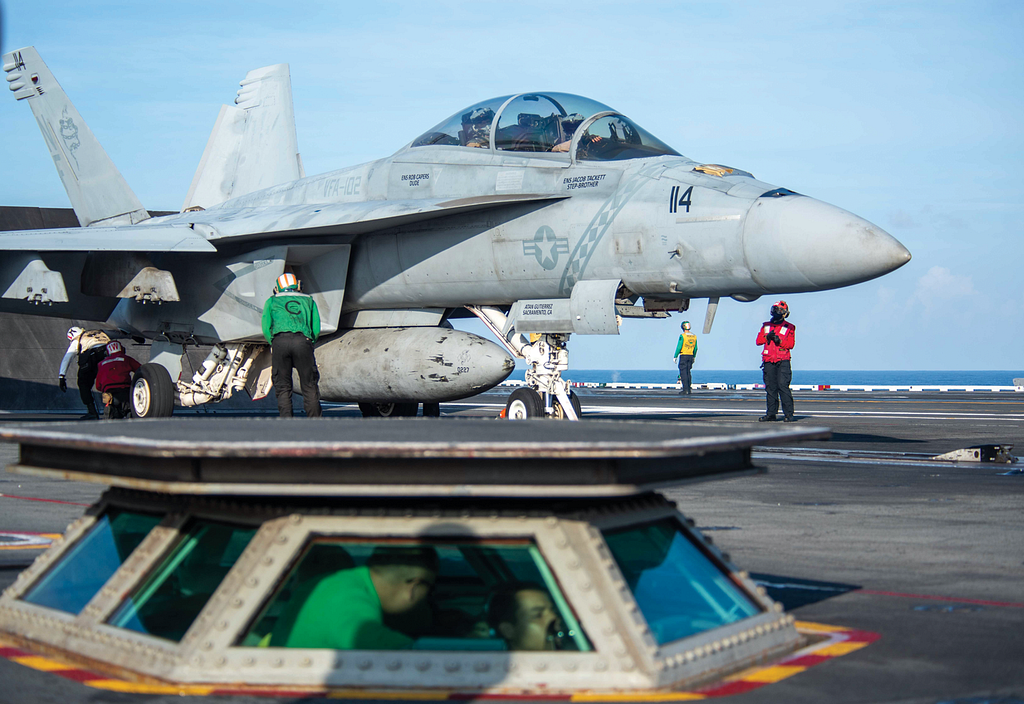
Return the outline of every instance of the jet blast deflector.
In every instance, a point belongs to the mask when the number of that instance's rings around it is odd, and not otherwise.
[[[827,429],[617,422],[504,424],[489,420],[267,421],[234,419],[133,422],[130,437],[122,424],[33,426],[5,427],[0,437],[21,446],[20,460],[10,471],[112,484],[111,489],[0,597],[0,636],[24,650],[63,656],[113,677],[182,687],[231,685],[238,692],[298,687],[337,696],[351,688],[392,698],[463,698],[481,694],[636,694],[716,681],[739,670],[786,656],[807,643],[790,617],[653,488],[757,471],[750,462],[751,446],[826,437]],[[397,610],[384,584],[389,569],[413,570],[432,587]],[[519,634],[501,601],[540,600],[544,628]],[[371,590],[375,611],[357,607]]]

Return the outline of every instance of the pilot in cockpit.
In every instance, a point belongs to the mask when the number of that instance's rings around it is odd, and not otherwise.
[[[461,146],[490,149],[490,130],[494,115],[494,111],[490,108],[476,108],[462,116],[462,129],[459,134]]]
[[[550,152],[568,152],[572,139],[575,132],[583,122],[584,116],[579,113],[571,113],[560,118],[563,137],[564,141],[560,141],[551,148]]]

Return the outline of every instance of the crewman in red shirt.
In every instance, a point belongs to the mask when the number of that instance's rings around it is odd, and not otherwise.
[[[795,326],[785,320],[789,314],[789,307],[783,299],[771,306],[771,320],[763,323],[757,336],[756,345],[763,346],[762,361],[763,377],[766,389],[767,403],[766,414],[758,419],[763,422],[777,420],[777,412],[780,399],[784,415],[784,422],[795,422],[793,398],[790,388],[792,377],[790,350],[795,346]]]
[[[129,411],[129,391],[132,381],[132,375],[140,368],[140,363],[126,354],[120,342],[113,341],[106,345],[106,357],[99,363],[96,379],[96,389],[101,392],[105,406],[104,419],[127,418]]]

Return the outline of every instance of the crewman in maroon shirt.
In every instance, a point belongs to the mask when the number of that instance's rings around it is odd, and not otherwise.
[[[101,392],[105,406],[104,419],[127,418],[129,411],[129,392],[132,382],[132,375],[140,368],[140,363],[126,354],[120,342],[113,341],[106,345],[106,357],[99,363],[96,379],[96,389]]]

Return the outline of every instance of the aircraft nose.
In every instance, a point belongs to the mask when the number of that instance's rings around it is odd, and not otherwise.
[[[795,292],[829,289],[859,283],[893,271],[909,261],[912,255],[901,243],[879,227],[845,210],[805,196],[790,195],[781,197],[763,197],[756,200],[748,211],[743,227],[744,249],[748,266],[755,281],[768,291]]]

